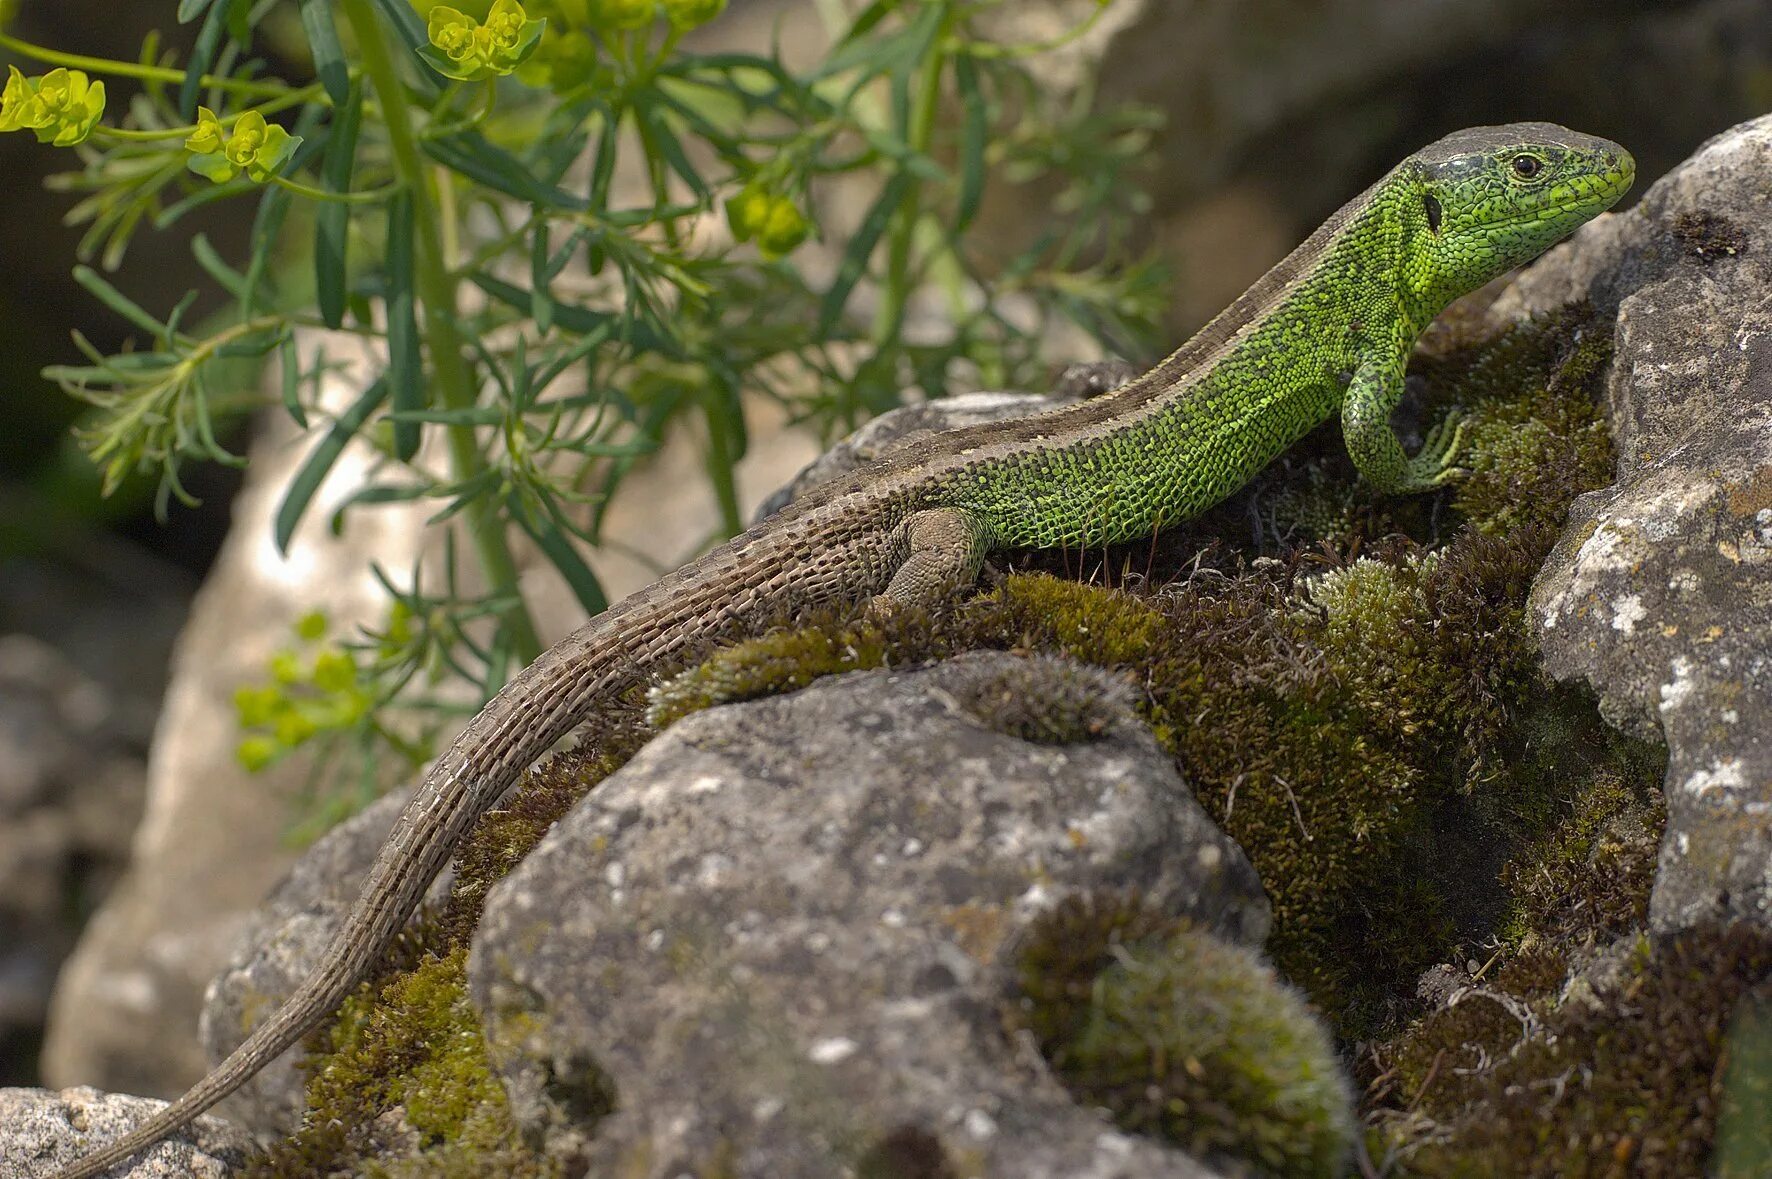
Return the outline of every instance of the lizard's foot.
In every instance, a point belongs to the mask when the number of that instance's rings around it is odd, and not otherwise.
[[[1428,431],[1421,449],[1408,465],[1408,476],[1403,491],[1426,491],[1469,474],[1467,470],[1454,465],[1463,444],[1468,421],[1460,411],[1455,410]]]

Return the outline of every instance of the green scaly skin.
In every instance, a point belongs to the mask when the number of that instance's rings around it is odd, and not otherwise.
[[[600,705],[709,641],[736,637],[802,606],[848,601],[886,609],[929,601],[969,583],[992,547],[1088,547],[1145,536],[1221,501],[1310,429],[1340,411],[1349,453],[1365,477],[1386,492],[1420,492],[1453,477],[1461,430],[1451,419],[1434,430],[1420,454],[1407,457],[1388,423],[1415,338],[1447,303],[1536,255],[1623,196],[1635,173],[1631,156],[1615,144],[1545,123],[1460,131],[1410,156],[1340,211],[1232,305],[1155,369],[1112,393],[1023,421],[956,430],[911,444],[842,480],[820,487],[765,523],[607,611],[543,653],[478,714],[425,777],[378,855],[352,911],[297,990],[204,1079],[129,1135],[78,1158],[58,1179],[88,1179],[174,1132],[251,1078],[337,1008],[405,923],[460,839],[526,768]]]

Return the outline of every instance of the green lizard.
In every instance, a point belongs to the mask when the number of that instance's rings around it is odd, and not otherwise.
[[[911,444],[804,497],[768,521],[610,609],[544,653],[486,705],[427,775],[380,853],[348,918],[317,967],[284,1004],[203,1080],[141,1127],[62,1170],[59,1179],[86,1179],[148,1147],[235,1090],[337,1006],[402,926],[460,838],[521,774],[593,709],[695,644],[733,637],[786,610],[820,603],[869,602],[881,609],[927,601],[969,584],[993,547],[1089,547],[1137,538],[1198,513],[1232,493],[1307,431],[1339,412],[1348,452],[1365,478],[1387,493],[1422,492],[1455,477],[1462,427],[1452,418],[1433,429],[1417,456],[1407,456],[1387,421],[1402,392],[1406,360],[1419,333],[1452,299],[1529,260],[1620,198],[1634,178],[1634,160],[1618,145],[1546,123],[1462,130],[1414,153],[1344,207],[1222,313],[1152,371],[1109,394],[1016,422],[955,430]]]

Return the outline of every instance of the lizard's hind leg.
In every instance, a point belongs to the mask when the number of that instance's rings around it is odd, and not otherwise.
[[[976,514],[957,508],[936,508],[914,512],[901,525],[905,532],[906,556],[883,592],[870,600],[869,611],[885,614],[899,608],[930,605],[975,580],[992,545],[989,528]]]

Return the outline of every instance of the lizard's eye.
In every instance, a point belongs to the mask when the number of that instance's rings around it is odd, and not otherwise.
[[[1430,232],[1437,234],[1440,229],[1442,214],[1442,207],[1436,197],[1431,194],[1423,194],[1423,200]]]
[[[1543,167],[1543,162],[1535,156],[1526,154],[1516,155],[1512,161],[1512,168],[1517,175],[1524,179],[1531,179],[1540,173]]]

